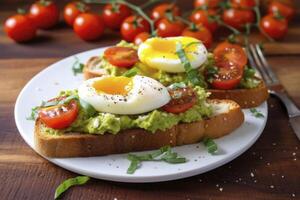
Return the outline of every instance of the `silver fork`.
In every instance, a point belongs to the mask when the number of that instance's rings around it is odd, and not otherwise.
[[[277,77],[269,65],[259,45],[257,44],[251,44],[247,53],[251,66],[258,70],[268,88],[269,93],[277,97],[282,101],[286,108],[289,117],[289,121],[294,131],[299,139],[300,141],[300,111],[294,103],[289,97],[286,92],[284,88],[279,81]]]

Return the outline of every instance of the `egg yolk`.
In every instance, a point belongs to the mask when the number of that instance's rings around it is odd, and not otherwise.
[[[99,93],[104,93],[114,95],[127,95],[130,90],[131,90],[133,85],[132,80],[133,79],[126,77],[120,76],[118,77],[109,77],[101,79],[93,83],[92,87]]]

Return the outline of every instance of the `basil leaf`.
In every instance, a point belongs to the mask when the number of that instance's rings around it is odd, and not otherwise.
[[[84,64],[80,63],[79,59],[75,56],[75,61],[72,66],[72,70],[74,75],[76,76],[76,75],[81,73],[83,72]]]
[[[135,67],[132,68],[124,73],[123,72],[122,76],[129,77],[129,78],[134,76],[138,74],[139,70]]]
[[[94,107],[82,99],[80,97],[79,102],[83,110],[89,117],[94,116],[97,111],[96,111]]]
[[[210,154],[214,154],[218,149],[218,147],[216,143],[215,143],[213,139],[207,138],[206,137],[203,141],[204,144]]]
[[[127,170],[127,174],[133,174],[137,169],[140,163],[140,161],[136,159],[135,159],[131,160],[131,162],[129,168]]]
[[[264,115],[259,111],[255,108],[250,108],[250,111],[253,115],[254,116],[257,118],[264,118]]]
[[[86,176],[76,176],[78,177],[68,179],[62,182],[57,188],[55,192],[54,200],[55,199],[56,199],[61,196],[61,194],[68,190],[70,187],[78,185],[82,185],[86,183],[89,179],[90,181],[90,177]]]

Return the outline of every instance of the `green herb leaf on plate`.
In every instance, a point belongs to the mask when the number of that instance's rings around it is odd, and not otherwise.
[[[129,77],[129,78],[134,76],[138,74],[139,70],[135,67],[132,68],[124,73],[123,72],[122,76]]]
[[[74,75],[76,76],[76,75],[81,73],[83,72],[84,64],[80,63],[79,59],[75,56],[75,61],[72,66],[72,70]]]
[[[57,188],[55,192],[54,200],[55,199],[56,199],[61,196],[61,194],[68,190],[70,187],[78,185],[82,185],[86,183],[89,179],[90,181],[90,177],[86,176],[76,176],[78,177],[68,179],[62,182]]]
[[[254,116],[257,118],[264,118],[264,115],[259,111],[255,108],[251,108],[250,111],[253,115]]]
[[[203,143],[207,149],[210,154],[213,154],[217,152],[218,148],[217,144],[215,143],[213,139],[208,138],[204,138],[206,139],[203,139]]]
[[[91,117],[92,116],[94,116],[97,111],[95,109],[92,105],[83,100],[84,99],[79,98],[79,102],[81,106],[81,107],[87,115]]]

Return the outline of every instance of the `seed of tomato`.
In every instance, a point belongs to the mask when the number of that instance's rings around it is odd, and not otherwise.
[[[31,5],[29,13],[29,17],[33,20],[37,28],[46,29],[50,28],[57,24],[59,20],[59,10],[57,6],[54,2],[50,1],[45,1],[41,0]]]
[[[182,36],[187,36],[195,38],[201,41],[202,41],[206,48],[210,48],[211,45],[213,40],[213,37],[210,31],[205,27],[201,25],[198,25],[195,30],[194,30],[189,27],[183,30],[185,31],[182,32]]]
[[[9,17],[5,22],[4,27],[4,31],[6,32],[7,36],[17,42],[23,42],[28,41],[34,38],[36,34],[36,28],[33,23],[31,19],[25,15],[18,15],[20,14]]]
[[[157,25],[157,35],[161,37],[167,37],[180,36],[183,31],[185,27],[185,23],[184,25],[181,21],[175,19],[172,21],[166,18],[160,19]]]
[[[150,38],[150,34],[147,32],[143,32],[141,33],[140,33],[136,36],[134,40],[134,44],[139,45],[145,41],[149,38]]]
[[[142,32],[149,32],[150,30],[150,25],[146,20],[141,17],[132,15],[132,16],[127,17],[123,22],[121,26],[121,34],[124,39],[129,42],[133,42],[136,35]]]
[[[97,39],[103,34],[104,30],[104,25],[103,21],[100,16],[99,16],[95,14],[87,13],[83,13],[76,17],[76,18],[73,25],[73,28],[75,32],[81,39],[89,41],[89,40],[93,40]]]
[[[118,67],[125,68],[129,68],[133,66],[134,64],[138,62],[138,57],[137,52],[135,49],[128,47],[120,47],[114,46],[116,47],[111,47],[105,50],[104,54],[104,58],[106,58],[110,64],[111,64]]]
[[[288,28],[288,24],[286,19],[278,19],[274,16],[271,14],[267,15],[261,19],[260,26],[261,28],[266,34],[275,39],[281,39],[287,34]]]
[[[210,9],[208,10],[198,10],[194,11],[190,17],[190,19],[193,23],[198,24],[200,24],[204,26],[209,29],[213,34],[218,27],[218,26],[217,22],[216,22],[209,20],[209,16],[210,17],[217,15],[217,14],[216,10]]]
[[[232,89],[236,88],[239,84],[242,78],[243,72],[239,67],[235,66],[232,66],[228,68],[219,68],[218,74],[216,74],[211,84],[213,88],[217,89],[226,90]]]
[[[255,15],[253,11],[251,10],[245,10],[239,9],[232,8],[228,9],[223,12],[222,18],[225,23],[235,28],[240,29],[246,24],[249,23],[253,23],[255,20]]]
[[[131,11],[126,5],[122,4],[118,4],[112,5],[113,4],[108,4],[104,7],[103,14],[103,19],[106,26],[113,30],[115,30],[120,29],[122,22],[133,13]]]

